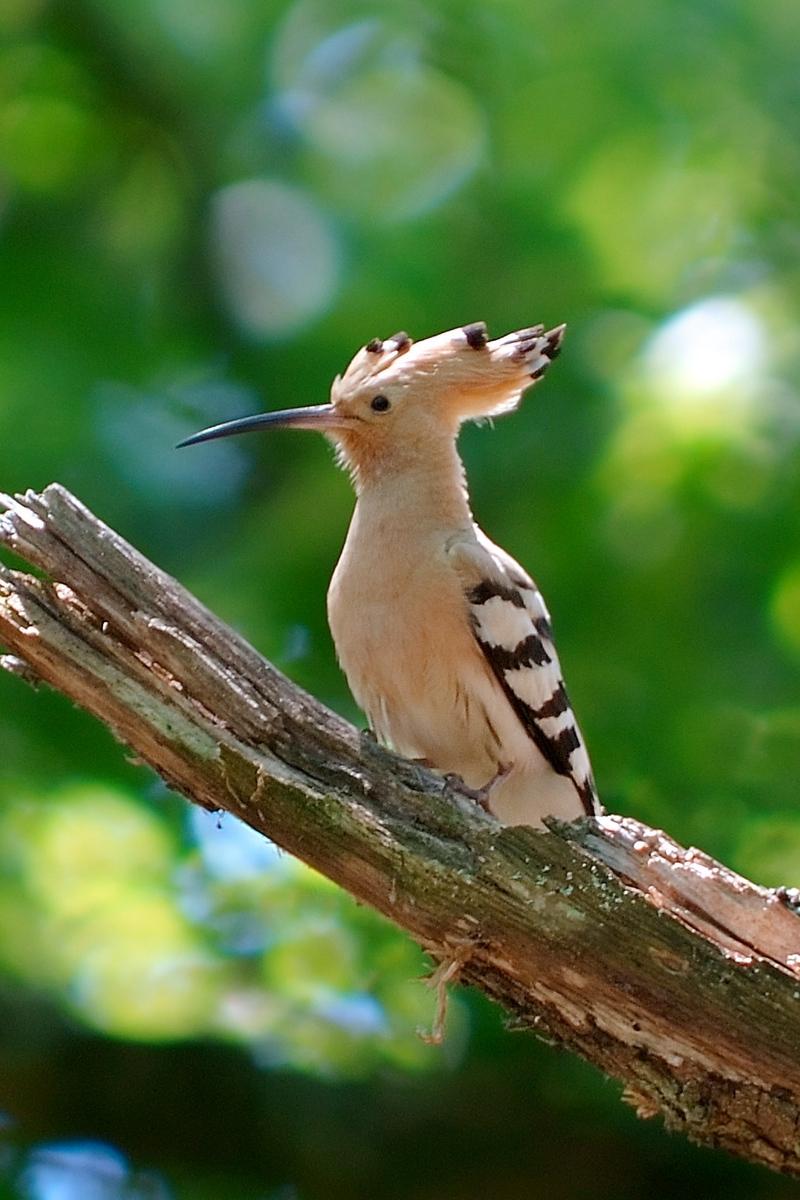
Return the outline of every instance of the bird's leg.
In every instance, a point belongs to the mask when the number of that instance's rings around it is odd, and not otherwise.
[[[488,782],[478,789],[471,788],[464,781],[461,776],[455,773],[449,773],[444,776],[446,789],[461,794],[472,800],[487,813],[491,814],[490,798],[492,792],[496,785],[510,773],[511,764],[499,764],[497,772]]]

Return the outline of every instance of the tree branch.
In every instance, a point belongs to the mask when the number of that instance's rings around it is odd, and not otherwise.
[[[441,964],[439,978],[472,982],[507,1008],[516,1023],[564,1044],[625,1084],[624,1096],[644,1116],[662,1112],[669,1127],[787,1173],[800,1174],[800,922],[792,895],[759,888],[697,851],[635,821],[611,816],[540,831],[502,827],[473,804],[450,793],[438,777],[388,753],[292,684],[232,631],[56,484],[39,494],[0,498],[0,542],[45,573],[41,579],[0,566],[0,641],[9,652],[0,662],[24,678],[45,680],[101,719],[172,787],[207,809],[227,809],[410,932]]]

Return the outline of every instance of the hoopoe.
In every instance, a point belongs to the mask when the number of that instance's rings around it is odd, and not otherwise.
[[[566,693],[547,609],[538,588],[517,562],[490,540],[474,522],[456,440],[462,422],[494,417],[516,409],[525,390],[541,378],[560,351],[565,325],[546,331],[541,324],[489,341],[484,323],[475,323],[415,343],[405,332],[368,342],[334,381],[329,404],[245,417],[203,430],[182,442],[181,446],[250,431],[284,427],[319,430],[335,444],[339,462],[349,470],[358,497],[345,543],[328,590],[328,618],[338,657],[352,691],[377,737],[397,752],[450,775],[504,824],[540,825],[546,814],[568,819],[601,811],[586,749]]]

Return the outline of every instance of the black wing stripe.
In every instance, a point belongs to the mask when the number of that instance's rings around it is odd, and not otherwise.
[[[539,723],[537,716],[556,715],[541,710],[551,704],[562,702],[559,692],[569,706],[562,683],[541,709],[535,710],[518,696],[506,680],[502,657],[509,652],[487,643],[478,637],[478,641],[513,709],[542,755],[557,773],[569,776],[580,798],[587,816],[596,813],[597,807],[594,791],[590,780],[580,783],[575,779],[570,762],[571,752],[579,747],[581,743],[574,725],[567,726],[554,737],[549,736]]]
[[[569,709],[570,705],[568,697],[564,685],[563,680],[560,680],[556,688],[548,699],[538,708],[534,710],[534,715],[538,720],[557,717]]]
[[[491,579],[484,579],[467,593],[467,598],[470,603],[476,605],[481,605],[493,598],[498,597],[518,608],[525,608],[524,599],[518,590],[508,587]]]
[[[557,749],[558,756],[563,758],[568,764],[572,752],[580,747],[581,743],[576,729],[574,725],[568,725],[561,730],[556,737],[551,739],[552,742]]]
[[[553,640],[553,630],[550,622],[548,618],[543,616],[535,619],[535,626],[540,636],[552,642]]]
[[[518,643],[511,651],[502,646],[492,646],[491,651],[493,662],[501,670],[512,670],[529,667],[534,665],[541,666],[551,663],[552,659],[548,653],[541,638],[535,634],[531,634]],[[487,644],[480,639],[482,647]]]

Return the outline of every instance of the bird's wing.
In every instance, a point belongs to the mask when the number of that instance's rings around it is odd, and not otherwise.
[[[588,814],[601,811],[586,748],[567,695],[554,643],[549,614],[538,588],[520,566],[507,554],[478,531],[478,541],[457,539],[448,548],[449,558],[462,583],[476,640],[520,721],[540,752],[557,773],[569,776]]]

